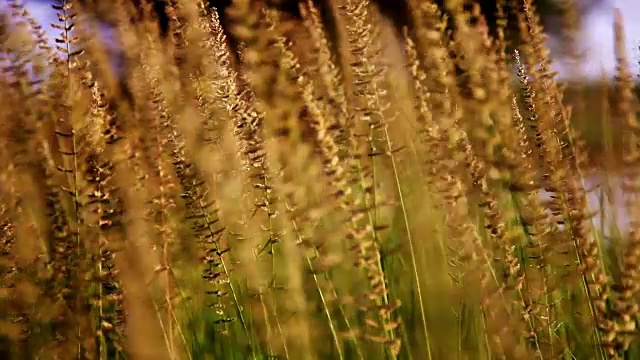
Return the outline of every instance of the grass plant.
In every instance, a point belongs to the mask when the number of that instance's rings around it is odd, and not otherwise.
[[[497,31],[490,31],[479,9],[451,0],[442,9],[430,0],[409,0],[411,23],[400,38],[380,11],[366,0],[331,0],[332,19],[325,19],[312,0],[300,1],[300,21],[260,1],[234,0],[226,15],[231,25],[222,27],[219,12],[200,1],[167,1],[171,32],[163,38],[148,6],[113,0],[106,17],[115,19],[115,38],[123,54],[117,69],[88,9],[72,0],[53,1],[59,21],[51,25],[60,32],[53,45],[19,0],[9,0],[0,29],[0,301],[0,356],[5,359],[367,359],[637,359],[640,355],[637,326],[640,301],[640,216],[639,208],[640,132],[637,95],[625,48],[622,14],[615,14],[617,77],[599,91],[583,92],[556,80],[540,19],[532,1],[497,2]],[[575,38],[576,19],[569,0],[565,2],[563,41],[578,70],[580,61]],[[587,202],[591,193],[607,194],[608,178],[621,178],[623,198],[606,208]],[[605,220],[614,221],[618,210],[630,217],[629,226],[604,232]],[[517,14],[518,42],[511,44],[506,21],[508,10]],[[230,36],[240,45],[229,47]]]

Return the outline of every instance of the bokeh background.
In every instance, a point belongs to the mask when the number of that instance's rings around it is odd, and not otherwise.
[[[613,54],[613,32],[612,28],[614,8],[620,8],[625,17],[625,26],[627,30],[626,45],[635,70],[637,71],[640,58],[638,48],[640,44],[640,0],[575,0],[579,6],[582,23],[579,37],[585,60],[582,72],[577,79],[572,80],[596,82],[602,79],[603,73],[609,78],[613,75],[615,67],[615,58]],[[544,15],[544,22],[547,27],[549,36],[549,44],[556,61],[555,65],[560,77],[566,79],[571,77],[567,64],[562,60],[562,42],[558,40],[557,31],[560,24],[554,5],[555,0],[540,0],[538,6]],[[51,0],[22,0],[26,7],[34,17],[44,24],[48,24],[56,20],[55,12],[51,7]],[[382,0],[383,10],[391,9],[397,2]],[[56,31],[51,26],[46,26],[51,39],[56,36]],[[107,24],[103,28],[105,38],[110,36]],[[6,0],[0,0],[3,6],[6,6]],[[490,10],[490,4],[482,6]],[[222,1],[221,6],[229,1]]]

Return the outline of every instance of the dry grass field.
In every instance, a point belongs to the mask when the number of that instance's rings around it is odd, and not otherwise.
[[[302,22],[288,18],[257,1],[235,0],[227,15],[233,26],[222,28],[218,13],[197,1],[170,1],[171,35],[161,38],[151,17],[136,18],[130,1],[113,1],[109,15],[118,20],[114,35],[123,50],[123,68],[118,74],[91,18],[74,0],[53,2],[60,22],[50,25],[61,32],[53,47],[47,44],[43,29],[16,0],[11,0],[0,27],[2,75],[0,82],[0,356],[4,359],[276,359],[416,359],[640,359],[638,320],[640,308],[640,221],[639,200],[640,140],[639,103],[623,46],[624,28],[621,14],[616,19],[618,72],[615,81],[590,90],[557,82],[533,1],[521,0],[516,8],[520,35],[517,46],[508,43],[501,20],[496,33],[489,32],[480,14],[456,1],[444,1],[449,19],[429,0],[409,0],[413,25],[401,40],[367,0],[334,0],[336,27],[330,31],[312,1],[301,1]],[[590,194],[608,195],[614,176],[618,195],[613,206],[591,206]],[[566,11],[567,52],[573,50],[572,12]],[[618,210],[629,220],[625,227],[615,227]],[[242,44],[237,54],[227,44],[230,35]],[[591,219],[613,219],[609,229]],[[504,19],[504,8],[499,0],[497,18]]]

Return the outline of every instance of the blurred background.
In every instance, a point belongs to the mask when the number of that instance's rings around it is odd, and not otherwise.
[[[549,39],[549,44],[556,61],[555,65],[560,77],[565,79],[596,82],[602,79],[603,75],[610,79],[613,74],[615,67],[615,59],[613,53],[613,32],[612,28],[614,8],[620,8],[625,17],[625,25],[627,32],[626,40],[628,53],[636,73],[640,59],[638,48],[640,43],[640,0],[575,0],[578,6],[582,24],[579,35],[580,43],[584,56],[584,62],[581,74],[572,74],[567,63],[563,61],[562,52],[562,43],[558,36],[561,25],[557,0],[538,0],[537,5],[540,12],[543,16],[543,20]],[[50,7],[51,0],[22,0],[26,7],[37,20],[46,25],[52,22],[56,20],[55,11]],[[376,0],[385,14],[392,18],[404,17],[401,2],[388,0]],[[491,24],[495,1],[480,1],[485,14]],[[212,5],[225,8],[230,1],[211,0]],[[51,38],[56,37],[56,29],[46,26]],[[104,31],[106,38],[110,35],[105,21]],[[0,0],[4,7],[8,0]],[[295,9],[295,5],[290,8]]]

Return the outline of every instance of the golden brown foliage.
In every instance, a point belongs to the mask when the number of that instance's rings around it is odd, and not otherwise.
[[[231,27],[222,29],[219,13],[199,1],[169,1],[171,35],[161,37],[152,18],[130,21],[139,10],[126,1],[116,1],[108,8],[124,58],[123,68],[114,70],[91,16],[72,0],[58,0],[52,5],[60,22],[51,25],[60,32],[53,45],[18,0],[11,0],[0,29],[2,60],[0,142],[0,349],[6,358],[82,359],[206,359],[210,358],[365,359],[509,359],[612,358],[637,355],[639,226],[637,209],[638,105],[623,43],[623,19],[616,17],[618,71],[613,106],[626,125],[624,189],[630,224],[621,240],[602,241],[605,234],[592,223],[594,212],[585,183],[592,171],[584,139],[573,125],[574,115],[555,76],[538,15],[531,0],[523,0],[516,14],[522,37],[514,54],[507,53],[505,2],[497,2],[498,30],[492,35],[480,10],[457,1],[444,2],[450,20],[433,1],[408,1],[413,25],[399,39],[376,7],[365,0],[332,1],[337,28],[330,29],[312,0],[301,2],[302,25],[257,1],[235,0],[227,14]],[[562,37],[574,47],[576,17],[570,1],[565,1],[567,30]],[[231,53],[226,34],[241,42],[239,54]],[[569,47],[569,54],[579,63],[577,48]]]

